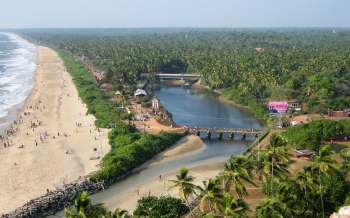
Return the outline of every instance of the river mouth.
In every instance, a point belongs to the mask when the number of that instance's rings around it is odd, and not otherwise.
[[[121,181],[116,183],[104,191],[95,194],[91,196],[92,200],[99,203],[104,203],[107,208],[112,210],[116,208],[126,209],[130,211],[134,210],[138,199],[143,196],[152,195],[177,195],[177,191],[170,189],[169,179],[173,179],[180,168],[185,167],[189,168],[192,175],[196,176],[196,181],[199,185],[203,181],[215,176],[223,169],[225,161],[232,155],[244,154],[255,137],[248,137],[243,142],[238,135],[231,141],[227,135],[225,140],[218,140],[213,137],[213,140],[206,140],[204,135],[202,140],[195,136],[186,136],[191,138],[174,146],[156,157],[139,168],[131,175]],[[195,89],[190,89],[180,86],[169,86],[163,85],[155,91],[155,94],[165,108],[173,114],[173,118],[176,123],[180,125],[203,127],[240,128],[251,128],[262,129],[259,121],[254,118],[249,114],[227,103],[220,101],[215,94],[207,91]],[[175,154],[174,150],[186,146],[189,148]],[[63,211],[54,217],[64,216]]]

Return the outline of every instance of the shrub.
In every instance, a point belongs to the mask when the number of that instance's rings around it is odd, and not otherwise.
[[[134,212],[134,217],[138,217],[161,218],[175,218],[180,217],[185,214],[189,211],[189,209],[182,200],[173,197],[167,196],[156,197],[154,196],[150,196],[148,197],[144,197],[138,200],[138,204],[136,209]]]

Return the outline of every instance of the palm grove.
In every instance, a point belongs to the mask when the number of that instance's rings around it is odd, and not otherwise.
[[[296,99],[303,103],[305,112],[325,112],[329,109],[342,109],[350,106],[349,99],[350,94],[349,83],[350,61],[349,57],[350,49],[350,31],[341,28],[335,32],[330,29],[277,29],[267,30],[261,29],[231,30],[227,29],[219,30],[182,29],[176,30],[105,30],[68,30],[26,31],[26,36],[72,53],[77,57],[82,57],[91,61],[96,65],[107,72],[107,80],[113,83],[115,89],[130,88],[134,89],[142,74],[153,74],[160,71],[178,71],[202,74],[203,82],[211,88],[223,90],[225,96],[241,104],[248,105],[253,113],[262,118],[266,117],[264,105],[267,99]]]
[[[142,74],[146,74],[151,81],[155,79],[154,74],[161,71],[200,73],[204,84],[213,89],[220,89],[226,97],[246,106],[259,118],[268,119],[264,104],[267,99],[297,99],[303,103],[304,110],[308,112],[325,112],[329,109],[342,109],[350,106],[349,91],[350,62],[349,31],[342,29],[335,32],[328,29],[264,30],[179,30],[139,30],[45,30],[26,30],[24,35],[32,40],[55,47],[59,50],[68,70],[72,74],[80,95],[88,106],[89,112],[96,116],[98,126],[105,127],[112,123],[116,124],[109,137],[112,150],[103,160],[102,169],[92,179],[106,181],[108,185],[126,175],[132,169],[174,143],[181,135],[165,133],[156,136],[140,133],[120,120],[127,118],[124,113],[114,110],[118,105],[106,100],[106,93],[101,92],[98,84],[77,59],[91,62],[97,67],[107,72],[106,80],[112,84],[115,90],[122,90],[127,94],[136,89],[135,85],[142,79]],[[342,205],[350,203],[348,170],[349,162],[349,151],[345,149],[341,157],[337,157],[332,146],[325,145],[334,137],[349,135],[349,122],[321,121],[288,129],[282,136],[274,135],[266,147],[254,150],[242,156],[234,156],[227,161],[224,171],[215,178],[205,181],[200,185],[195,185],[189,171],[183,168],[173,183],[178,190],[182,200],[171,197],[147,197],[139,200],[137,209],[133,213],[133,217],[178,217],[184,214],[209,217],[325,217]],[[128,217],[127,212],[122,210],[108,211],[101,205],[94,205],[89,199],[87,193],[82,193],[76,200],[73,206],[65,209],[68,217]],[[291,148],[313,148],[317,153],[313,160],[297,171],[290,172]],[[250,208],[246,201],[251,187],[260,188],[266,197],[256,208]]]

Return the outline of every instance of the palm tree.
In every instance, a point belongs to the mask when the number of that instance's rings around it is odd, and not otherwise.
[[[206,206],[208,206],[209,211],[219,211],[219,207],[221,203],[222,194],[222,190],[220,188],[219,181],[217,178],[213,178],[208,181],[203,181],[203,188],[201,188],[201,192],[200,197],[201,197],[200,204],[200,210],[203,212],[207,211],[206,210]]]
[[[222,183],[224,184],[223,188],[228,191],[233,187],[235,190],[239,198],[243,197],[243,196],[248,194],[245,186],[242,182],[246,182],[251,184],[255,186],[255,184],[251,178],[251,170],[250,163],[247,158],[248,157],[244,156],[240,155],[241,156],[236,156],[232,157],[229,161],[227,161],[225,165],[225,169],[221,175],[221,179],[222,178],[224,182]]]
[[[334,151],[332,151],[330,145],[326,145],[322,147],[321,147],[317,155],[314,157],[313,162],[312,164],[313,168],[318,170],[322,173],[326,175],[328,175],[329,174],[331,170],[335,170],[334,163],[336,162],[332,159],[331,155],[335,154],[334,153]]]
[[[279,178],[280,179],[284,177],[288,172],[288,169],[287,169],[290,157],[290,155],[285,147],[286,143],[281,137],[274,135],[272,135],[270,142],[270,143],[267,147],[267,148],[264,152],[263,156],[265,161],[264,166],[265,178],[267,178],[271,177],[271,189],[270,193],[273,194],[274,178],[275,177]]]
[[[264,153],[263,152],[262,154],[260,149],[257,151],[253,151],[249,154],[248,159],[251,162],[250,165],[253,166],[253,169],[255,173],[258,178],[259,181],[262,181],[265,174],[264,169],[264,162],[265,158],[263,157]]]
[[[259,218],[287,218],[292,217],[292,215],[289,209],[285,203],[283,203],[278,199],[274,197],[270,198],[265,199],[257,208],[256,211],[256,217]]]
[[[311,202],[315,202],[316,198],[315,197],[317,196],[316,191],[318,183],[317,178],[314,177],[315,173],[312,167],[310,166],[305,166],[302,171],[298,172],[298,173],[294,181],[296,185],[299,192],[298,199],[294,202],[297,202],[299,206],[297,211],[296,209],[295,211],[295,215],[297,216],[304,217],[312,217],[314,213],[313,211],[319,211],[319,208],[317,203],[317,205]]]
[[[298,173],[295,180],[296,183],[299,187],[302,192],[303,192],[306,199],[308,198],[308,192],[314,191],[314,189],[315,183],[314,178],[312,175],[312,168],[309,166],[305,166],[302,171],[298,172]]]
[[[65,208],[65,211],[67,218],[96,218],[105,216],[107,213],[106,209],[104,208],[103,204],[99,204],[93,205],[91,201],[87,192],[83,192],[75,199],[73,207]]]
[[[274,178],[283,179],[288,172],[288,167],[290,155],[286,146],[286,142],[279,136],[273,134],[270,140],[270,144],[263,149],[264,150],[260,149],[254,152],[250,155],[248,160],[254,163],[250,165],[252,165],[256,174],[261,182],[263,180],[265,183],[270,180],[271,184],[269,193],[272,194],[273,192]],[[268,188],[266,185],[266,191]]]
[[[331,173],[329,172],[336,170],[334,166],[332,165],[336,162],[330,156],[334,153],[329,145],[324,145],[326,146],[321,147],[317,155],[314,157],[312,165],[313,170],[318,171],[319,174],[320,196],[322,211],[322,217],[324,218],[325,217],[324,210],[323,191],[322,183],[323,177],[323,176],[327,176]]]
[[[347,176],[345,177],[349,180],[350,164],[350,148],[347,148],[342,150],[341,155],[343,159],[343,161],[340,169],[343,174]]]
[[[247,217],[247,214],[246,213],[249,209],[249,207],[245,201],[241,198],[239,198],[237,199],[230,195],[229,193],[225,192],[219,209],[221,214],[224,218],[234,218],[238,217],[242,218]]]
[[[170,188],[175,188],[176,186],[179,190],[179,195],[186,203],[189,207],[190,207],[189,201],[189,198],[194,197],[192,196],[196,195],[196,190],[200,189],[199,188],[199,187],[193,184],[194,179],[195,178],[189,175],[188,176],[189,171],[187,168],[183,168],[180,170],[180,174],[176,175],[176,180],[169,180],[169,181],[174,183],[174,185]],[[191,212],[191,208],[190,208],[190,212]]]

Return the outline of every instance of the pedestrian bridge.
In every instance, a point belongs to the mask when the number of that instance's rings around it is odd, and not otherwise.
[[[263,132],[262,130],[251,128],[204,128],[194,127],[190,127],[186,130],[191,134],[194,134],[198,136],[203,136],[201,135],[206,134],[206,136],[209,140],[213,138],[213,135],[215,135],[217,139],[221,140],[224,139],[224,135],[229,135],[229,137],[232,141],[237,135],[241,136],[241,140],[245,140],[247,136],[252,136],[256,138]]]
[[[201,75],[199,74],[180,74],[164,73],[159,73],[155,75],[158,77],[156,78],[163,79],[176,79],[180,80],[191,79],[200,79],[201,77]]]

